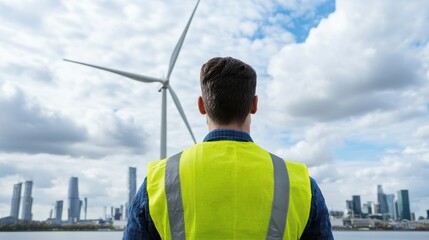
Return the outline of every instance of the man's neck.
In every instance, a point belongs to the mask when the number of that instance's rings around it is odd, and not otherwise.
[[[250,133],[250,117],[242,124],[233,123],[225,124],[220,124],[214,123],[209,117],[207,120],[209,131],[212,131],[218,129],[230,129],[242,131],[247,132],[249,135]]]

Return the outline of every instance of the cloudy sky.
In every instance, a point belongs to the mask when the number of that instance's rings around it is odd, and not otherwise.
[[[395,193],[401,189],[410,189],[411,210],[421,217],[429,207],[429,114],[429,2],[421,0],[387,1],[278,0],[208,1],[202,0],[195,15],[171,78],[171,85],[177,93],[197,140],[201,142],[207,132],[205,117],[199,114],[196,105],[199,94],[199,70],[201,65],[213,56],[233,56],[253,65],[258,74],[259,111],[252,119],[252,138],[261,146],[285,158],[306,163],[322,190],[330,209],[343,210],[347,199],[354,195],[361,195],[361,202],[376,201],[376,186],[381,183],[386,193]],[[68,179],[72,176],[79,177],[80,196],[89,198],[89,219],[103,216],[103,206],[119,206],[127,201],[127,166],[136,166],[139,184],[144,180],[148,161],[159,159],[161,95],[158,91],[159,85],[136,82],[117,75],[62,61],[67,58],[155,77],[166,77],[170,56],[195,4],[196,0],[146,1],[56,1],[0,0],[0,189],[0,217],[9,216],[13,184],[25,180],[34,180],[34,220],[46,219],[55,200],[67,200]],[[168,155],[194,144],[170,96],[168,102]]]

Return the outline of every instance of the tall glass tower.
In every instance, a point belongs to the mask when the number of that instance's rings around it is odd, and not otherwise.
[[[129,167],[128,174],[128,206],[130,206],[133,199],[136,193],[136,168],[134,167]]]
[[[12,199],[11,204],[11,211],[10,216],[16,218],[17,220],[19,216],[19,212],[21,197],[21,193],[22,183],[16,183],[18,184],[14,184]]]
[[[402,220],[404,219],[411,220],[410,205],[409,201],[409,197],[408,190],[402,190],[398,191],[398,220]]]
[[[54,209],[55,209],[55,219],[57,223],[61,223],[62,219],[63,205],[63,201],[61,200],[57,201],[56,201]]]
[[[389,212],[386,196],[386,194],[384,194],[382,187],[382,185],[378,185],[377,188],[377,197],[380,209],[380,213],[383,214],[385,214]]]
[[[388,209],[388,213],[389,213],[391,219],[396,220],[396,214],[394,200],[395,197],[394,194],[387,194],[386,196],[386,200]]]
[[[79,198],[78,187],[78,178],[76,177],[71,177],[69,181],[68,198],[68,221],[72,223],[78,222],[80,218],[81,202]]]
[[[361,206],[361,202],[360,195],[354,195],[352,196],[353,206],[353,211],[356,217],[356,215],[359,215],[359,217],[362,213]]]
[[[32,207],[33,199],[31,195],[32,195],[32,191],[33,181],[29,180],[31,181],[25,181],[25,185],[23,198],[22,203],[22,220],[27,221],[31,221],[32,219]]]

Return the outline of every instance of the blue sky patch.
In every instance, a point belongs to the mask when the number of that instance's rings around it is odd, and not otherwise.
[[[386,150],[391,149],[395,149],[396,146],[391,145],[363,142],[352,140],[346,140],[343,147],[338,148],[333,151],[335,158],[339,160],[351,161],[355,160],[362,161],[377,161],[385,155]]]
[[[275,25],[279,25],[285,30],[293,34],[295,38],[296,42],[301,43],[305,41],[309,34],[309,32],[312,28],[317,27],[320,22],[323,18],[327,18],[329,15],[335,11],[335,0],[327,0],[321,4],[313,11],[307,11],[301,14],[294,10],[289,9],[279,5],[277,6],[277,10],[271,13],[271,15],[266,18],[255,33],[251,38],[251,40],[259,39],[264,38],[266,29],[267,29]]]

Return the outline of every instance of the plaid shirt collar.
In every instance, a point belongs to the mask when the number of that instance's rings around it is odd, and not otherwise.
[[[231,141],[248,142],[253,142],[252,138],[250,136],[247,132],[237,130],[229,129],[215,129],[208,133],[206,137],[204,138],[203,142],[218,141],[227,140]]]

